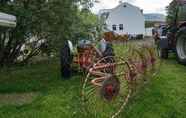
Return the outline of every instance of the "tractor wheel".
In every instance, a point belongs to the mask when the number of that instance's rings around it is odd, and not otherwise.
[[[168,49],[164,49],[158,46],[157,50],[158,52],[158,56],[163,59],[168,59]]]
[[[114,51],[112,44],[107,44],[106,49],[103,53],[103,57],[114,56],[115,56]]]
[[[176,49],[177,58],[178,62],[184,65],[186,65],[186,27],[182,28],[181,28],[177,36]]]
[[[105,61],[104,59],[102,63],[114,63],[115,62],[114,55],[115,57],[113,46],[112,48],[112,44],[107,44],[106,49],[103,54],[103,58],[105,58]],[[112,73],[113,70],[111,69],[106,69],[107,74],[108,73]]]
[[[73,58],[73,55],[70,49],[70,47],[68,41],[65,41],[65,42],[62,48],[61,49],[60,57],[61,59],[60,58],[61,66],[61,74],[62,78],[70,78],[72,70],[71,67],[72,62]]]

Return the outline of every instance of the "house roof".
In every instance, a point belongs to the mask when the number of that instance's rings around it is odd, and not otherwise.
[[[138,7],[126,2],[124,2],[120,4],[119,5],[112,9],[103,9],[99,11],[99,15],[107,12],[108,13],[109,13],[114,10],[120,7],[125,5],[134,7],[140,10],[143,10]]]
[[[120,4],[114,8],[112,9],[117,9],[117,8],[125,5],[134,7],[140,10],[142,10],[140,8],[131,4],[127,2],[124,2]]]

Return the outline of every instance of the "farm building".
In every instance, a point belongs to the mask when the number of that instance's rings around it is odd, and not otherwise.
[[[100,10],[99,15],[102,18],[104,18],[106,26],[107,29],[121,35],[127,34],[136,35],[144,34],[145,32],[145,19],[143,14],[143,10],[142,10],[138,7],[132,5],[128,3],[124,2],[125,3],[122,3],[116,7],[112,9],[106,9]]]
[[[146,25],[145,34],[147,36],[152,36],[152,28],[153,30],[155,25],[156,26],[164,25],[166,21],[166,16],[162,14],[154,13],[147,13],[149,14],[144,14],[145,18]]]

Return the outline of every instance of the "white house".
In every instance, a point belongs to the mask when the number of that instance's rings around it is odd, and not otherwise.
[[[125,3],[122,3],[115,8],[111,9],[108,9],[100,10],[99,15],[100,17],[105,18],[106,28],[111,31],[115,31],[114,32],[121,35],[126,34],[137,35],[141,34],[145,34],[145,19],[143,14],[143,10],[142,10],[138,7],[132,5],[128,3],[124,2]]]

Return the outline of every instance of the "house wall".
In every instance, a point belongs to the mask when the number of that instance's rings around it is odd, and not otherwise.
[[[111,26],[115,25],[117,26],[117,30],[113,32],[115,32],[119,34],[130,34],[134,35],[141,34],[145,34],[145,19],[143,14],[139,8],[134,6],[127,3],[124,3],[113,9],[112,10],[109,15],[108,19],[106,20],[107,28],[112,31],[113,31],[113,27]],[[119,24],[123,24],[123,30],[119,30]],[[127,7],[124,7],[125,6]]]

